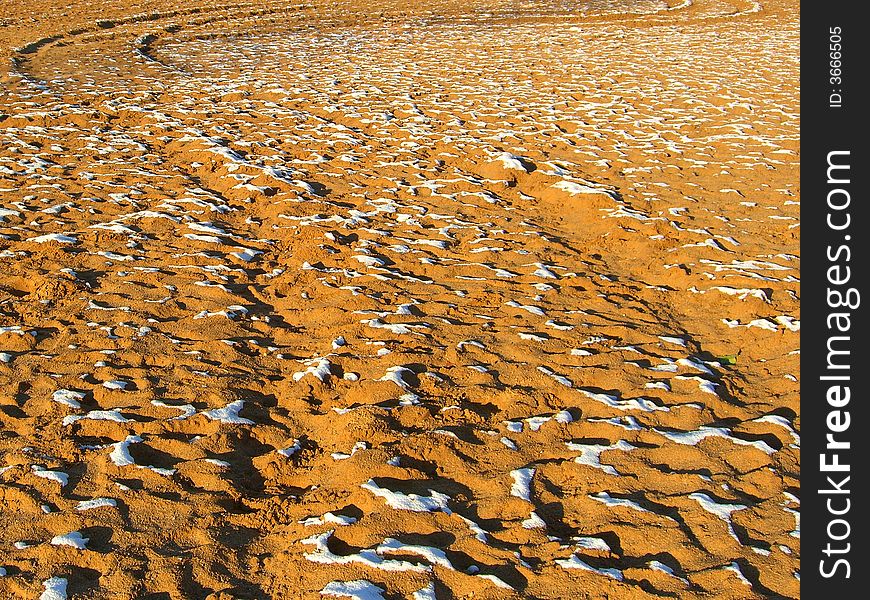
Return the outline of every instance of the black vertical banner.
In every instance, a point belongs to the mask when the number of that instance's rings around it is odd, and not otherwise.
[[[870,456],[870,432],[865,431],[867,394],[863,379],[870,353],[866,351],[866,315],[869,308],[867,233],[870,215],[864,208],[869,171],[865,146],[866,113],[870,105],[867,82],[868,34],[859,13],[863,3],[833,2],[803,2],[801,8],[801,78],[802,342],[801,419],[802,425],[801,503],[802,509],[801,578],[802,598],[868,598],[868,545],[865,523]]]

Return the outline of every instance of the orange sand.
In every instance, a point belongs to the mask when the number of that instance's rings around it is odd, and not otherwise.
[[[798,4],[790,0],[728,0],[391,2],[109,2],[0,0],[0,390],[0,598],[182,599],[363,597],[368,598],[797,598],[799,594],[799,350]]]

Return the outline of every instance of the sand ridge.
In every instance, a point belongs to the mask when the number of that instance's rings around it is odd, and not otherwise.
[[[203,3],[19,8],[5,0],[1,41],[10,65],[0,97],[0,379],[4,393],[0,403],[0,597],[141,598],[740,598],[799,597],[799,235],[797,6],[789,2],[712,1],[615,3],[505,2],[376,3]]]

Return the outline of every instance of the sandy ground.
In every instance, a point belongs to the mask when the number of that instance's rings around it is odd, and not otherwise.
[[[465,598],[797,598],[799,594],[799,350],[798,3],[791,0],[593,1],[283,2],[0,0],[0,599]]]

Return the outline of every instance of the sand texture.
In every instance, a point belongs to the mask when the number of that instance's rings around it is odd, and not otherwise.
[[[0,0],[0,599],[185,599],[754,599],[799,597],[799,172],[798,3],[790,0],[501,1],[372,2]]]

